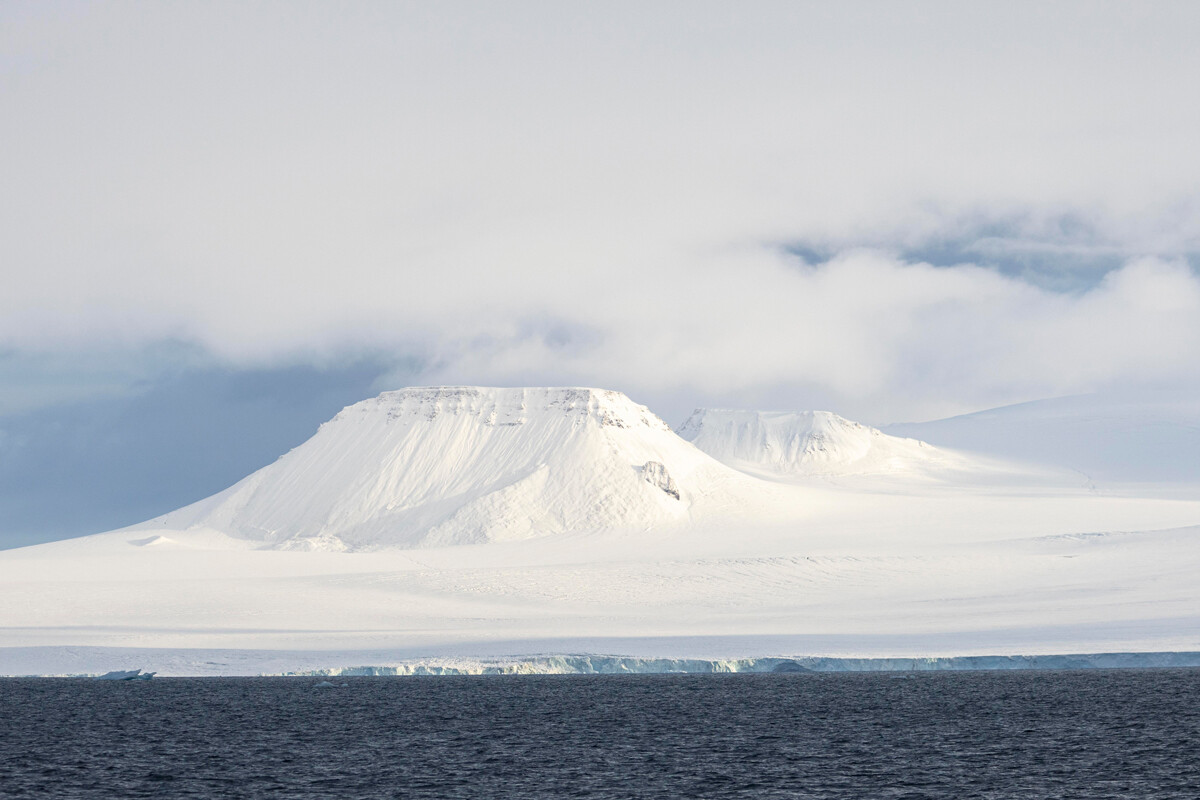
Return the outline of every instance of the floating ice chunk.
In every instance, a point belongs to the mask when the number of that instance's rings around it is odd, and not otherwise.
[[[108,672],[102,675],[96,676],[96,680],[110,680],[121,681],[144,680],[150,680],[155,676],[155,672],[143,672],[139,669],[133,670],[117,670]]]

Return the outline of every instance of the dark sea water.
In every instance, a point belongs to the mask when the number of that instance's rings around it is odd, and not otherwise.
[[[315,689],[318,678],[166,679],[131,683],[68,679],[0,679],[0,796],[40,798],[213,797],[476,798],[1200,798],[1200,669],[1059,672],[955,672],[915,674],[710,675],[346,678],[346,688]]]

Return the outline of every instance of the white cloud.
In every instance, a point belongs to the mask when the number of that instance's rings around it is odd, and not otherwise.
[[[0,345],[26,352],[140,344],[166,338],[192,341],[237,364],[371,347],[418,353],[439,366],[430,377],[476,382],[601,382],[652,396],[698,395],[738,402],[840,402],[839,410],[879,418],[928,416],[1030,397],[1200,374],[1196,277],[1178,258],[1200,250],[1200,151],[1191,141],[1200,126],[1200,10],[1190,5],[710,4],[566,4],[327,6],[6,6],[0,44],[9,80],[1,86],[0,198]],[[957,235],[970,220],[1025,220],[1010,238],[1025,250],[1131,261],[1088,290],[1060,295],[972,265],[939,269],[853,248],[857,242],[895,253]],[[814,269],[778,254],[776,244],[829,241],[841,255]],[[1045,221],[1081,219],[1086,235],[1055,239]]]
[[[857,251],[812,269],[770,252],[679,266],[679,285],[643,284],[641,298],[670,296],[668,301],[620,303],[615,295],[591,304],[576,316],[599,334],[578,347],[556,345],[536,336],[511,334],[484,347],[448,342],[444,346],[454,353],[438,376],[450,381],[506,382],[523,375],[630,387],[650,397],[668,397],[678,387],[690,387],[697,398],[720,398],[729,403],[746,394],[777,405],[827,403],[842,411],[881,420],[950,414],[1001,403],[1110,388],[1126,383],[1188,383],[1200,373],[1200,282],[1187,266],[1148,258],[1113,272],[1095,288],[1080,295],[1058,294],[975,266],[946,269],[907,263],[876,253]]]

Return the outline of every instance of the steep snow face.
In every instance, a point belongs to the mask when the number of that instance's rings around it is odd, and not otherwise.
[[[346,408],[302,445],[222,493],[137,527],[174,529],[209,528],[279,549],[357,550],[473,543],[530,538],[566,531],[657,528],[687,520],[699,495],[707,500],[728,470],[678,437],[655,415],[618,392],[576,388],[497,389],[468,386],[395,390]]]
[[[741,469],[762,470],[783,474],[814,475],[886,474],[922,472],[932,468],[956,466],[957,458],[919,441],[889,436],[878,430],[824,411],[798,412],[770,412],[746,410],[697,409],[678,430],[679,435],[719,461]]]

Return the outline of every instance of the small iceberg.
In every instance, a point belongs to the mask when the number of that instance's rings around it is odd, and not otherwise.
[[[337,688],[343,688],[348,687],[348,683],[335,684],[328,681],[321,681],[313,686],[314,689]]]
[[[134,670],[119,670],[111,671],[99,676],[95,676],[95,680],[133,681],[134,680],[151,680],[156,674],[156,672],[143,672],[139,669]]]

